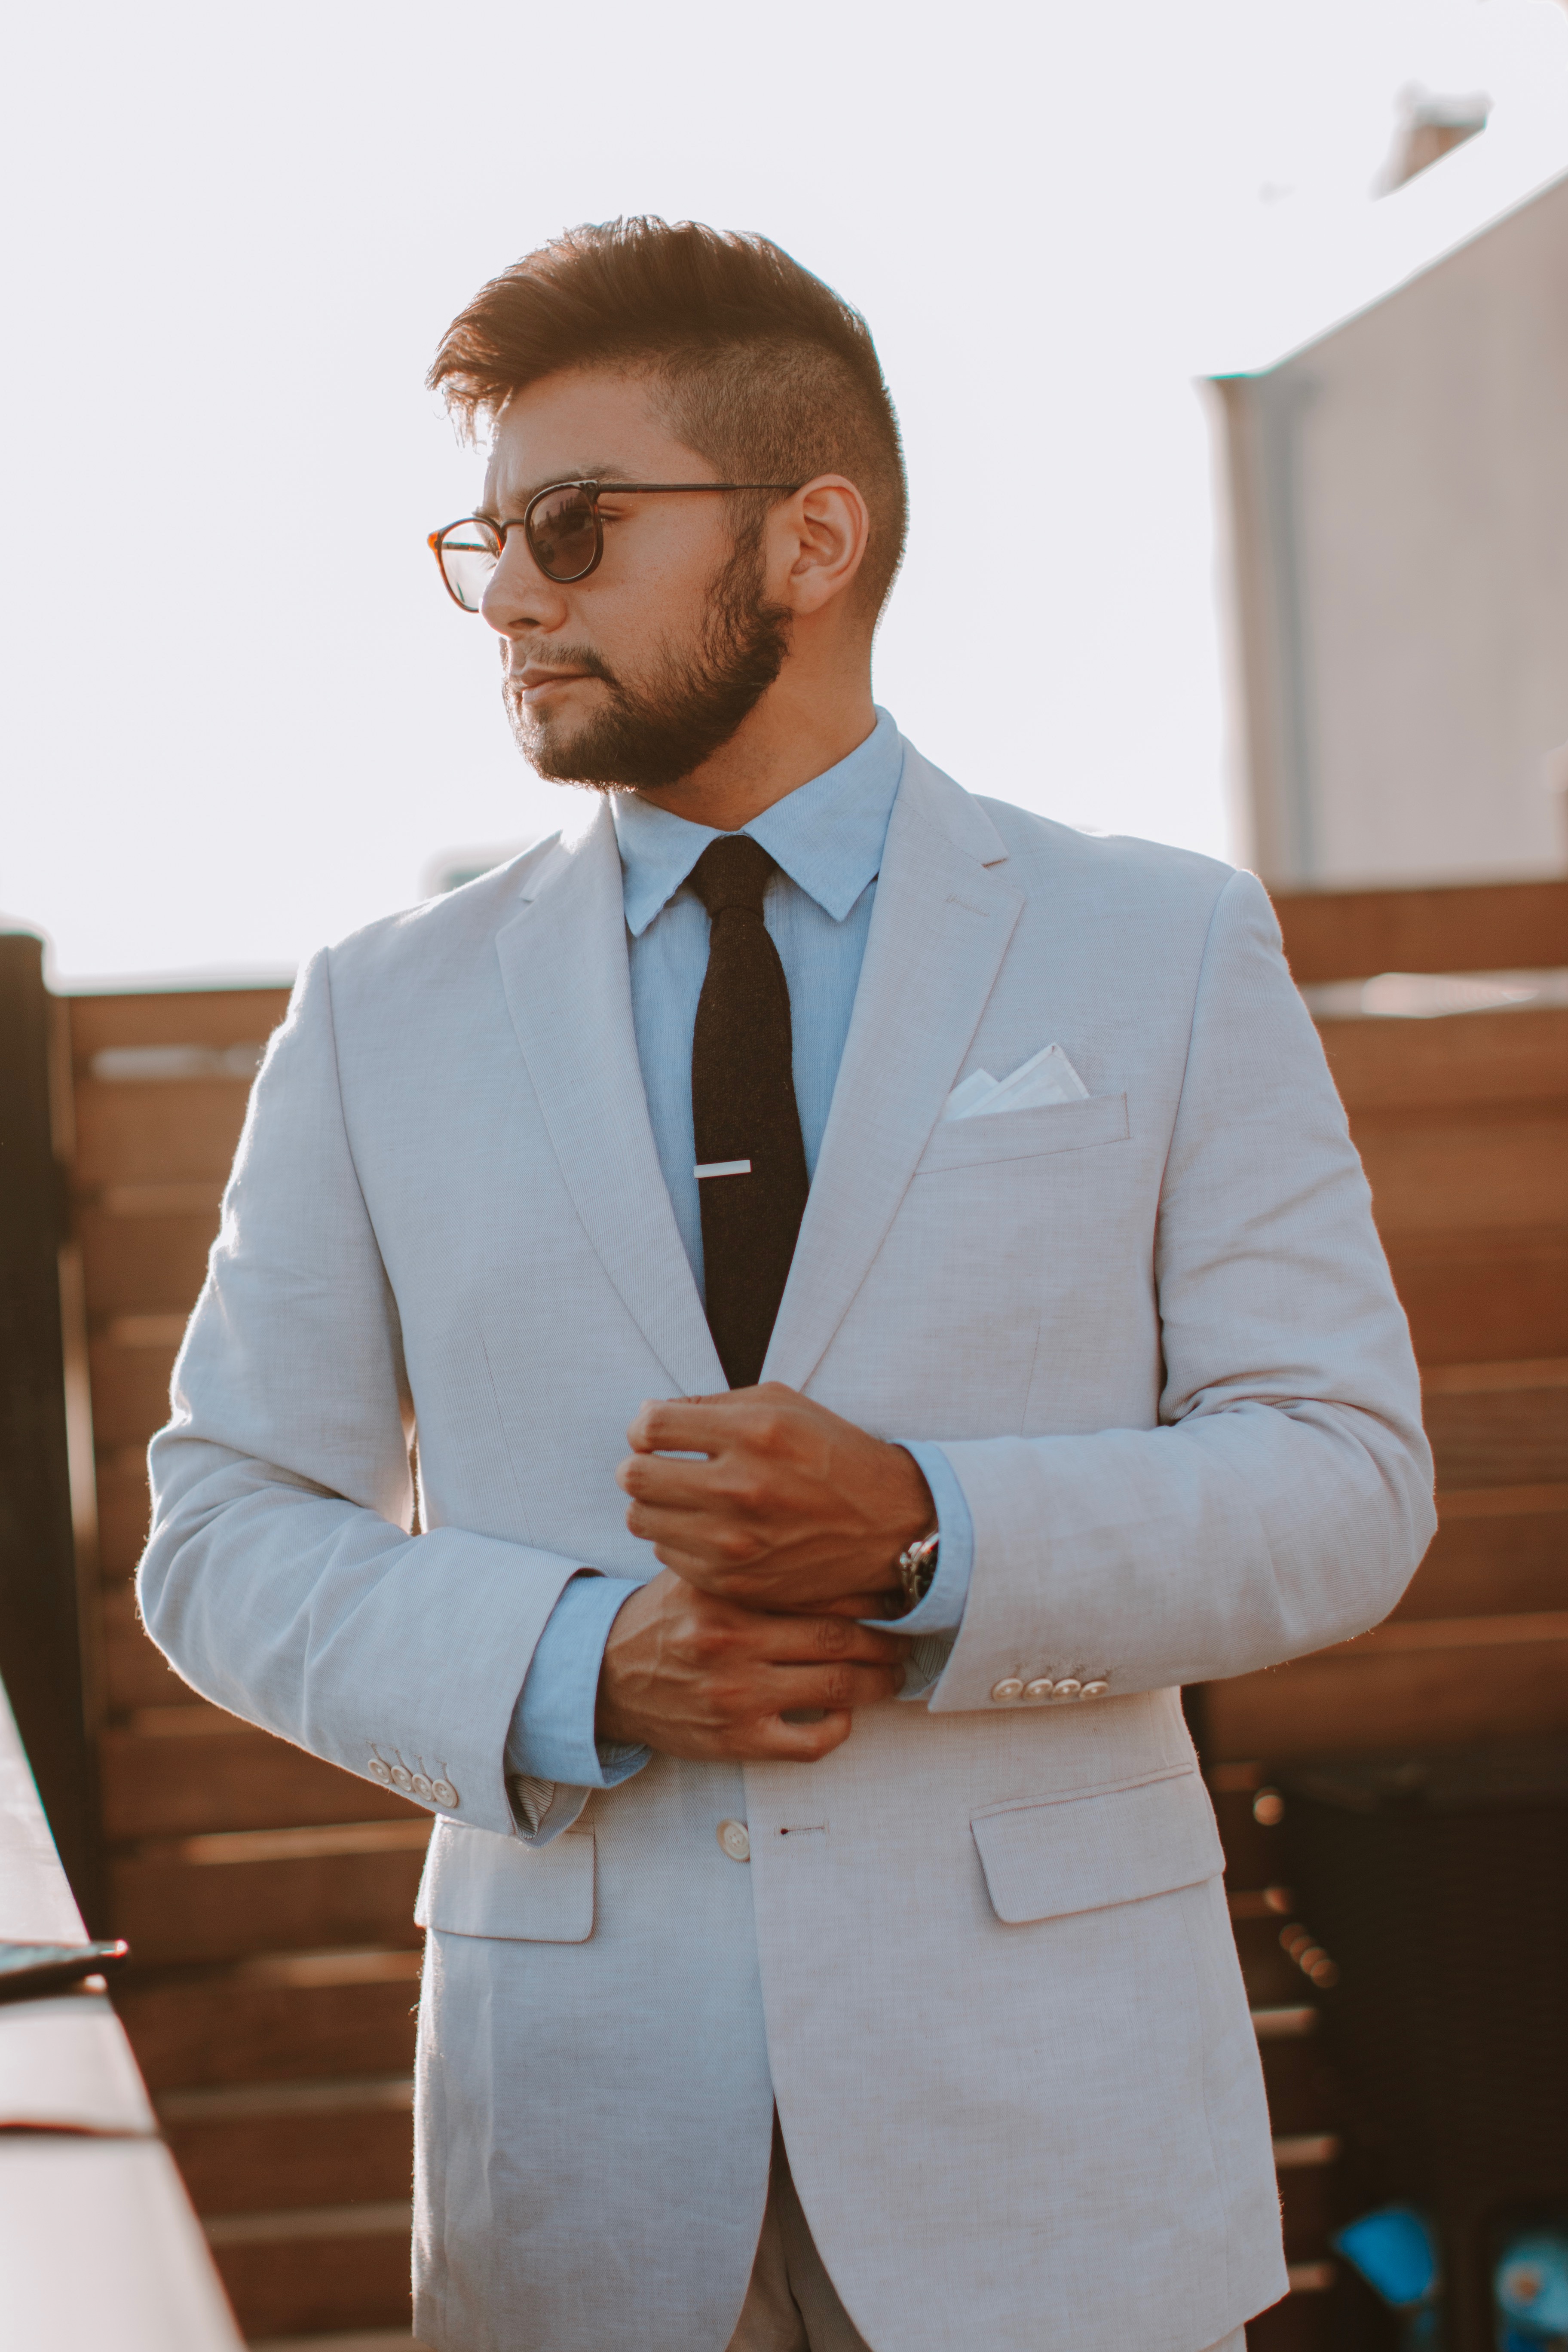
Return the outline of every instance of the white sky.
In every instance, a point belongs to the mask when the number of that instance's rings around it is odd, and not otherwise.
[[[489,632],[447,603],[424,534],[473,502],[479,474],[421,382],[444,323],[486,277],[565,224],[640,209],[766,230],[867,312],[902,418],[912,482],[912,550],[879,648],[877,691],[923,750],[973,787],[1080,823],[1226,852],[1224,750],[1208,430],[1194,376],[1271,359],[1568,161],[1568,15],[1552,0],[1052,0],[1040,6],[803,0],[785,12],[718,0],[603,0],[592,12],[279,0],[264,9],[89,1],[31,11],[11,32],[6,155],[11,358],[5,377],[5,816],[0,834],[0,906],[51,936],[58,976],[288,971],[310,947],[418,897],[443,851],[523,842],[561,822],[562,788],[540,784],[510,745]],[[1373,200],[1404,85],[1494,99],[1489,131],[1394,198]]]

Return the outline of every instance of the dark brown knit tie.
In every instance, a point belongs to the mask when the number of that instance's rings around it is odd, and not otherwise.
[[[775,862],[759,844],[739,833],[711,842],[689,877],[710,919],[709,960],[696,1016],[692,1053],[692,1100],[709,1325],[731,1389],[757,1382],[789,1270],[808,1191],[808,1177],[793,1078],[790,1003],[783,965],[763,920],[763,893]]]

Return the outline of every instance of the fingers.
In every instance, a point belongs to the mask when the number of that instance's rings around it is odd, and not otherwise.
[[[788,1667],[766,1671],[756,1678],[754,1690],[765,1707],[775,1707],[782,1714],[815,1708],[830,1713],[885,1703],[896,1697],[905,1678],[902,1664],[872,1665],[852,1662],[831,1665]]]
[[[618,1465],[616,1475],[617,1485],[632,1500],[634,1510],[659,1512],[683,1511],[694,1514],[711,1510],[715,1499],[733,1500],[731,1491],[716,1489],[714,1465],[710,1459],[672,1458],[664,1454],[633,1453]]]
[[[629,1426],[627,1435],[635,1453],[714,1453],[733,1443],[742,1423],[752,1441],[763,1443],[782,1425],[782,1409],[802,1406],[805,1400],[781,1383],[773,1382],[710,1396],[645,1401]]]
[[[908,1638],[860,1623],[857,1619],[838,1614],[765,1615],[737,1612],[746,1622],[735,1629],[733,1638],[752,1650],[760,1664],[794,1668],[820,1664],[860,1664],[877,1666],[901,1665],[910,1648]]]
[[[836,1711],[824,1714],[818,1721],[809,1724],[787,1723],[780,1717],[765,1717],[754,1727],[754,1744],[747,1753],[756,1760],[786,1760],[805,1763],[817,1761],[841,1745],[848,1738],[854,1720],[848,1711]]]
[[[627,1429],[627,1439],[635,1453],[642,1455],[660,1451],[710,1454],[725,1443],[725,1397],[649,1400],[641,1406]]]

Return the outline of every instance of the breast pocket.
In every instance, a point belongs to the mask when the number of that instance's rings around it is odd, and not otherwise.
[[[595,1924],[595,1843],[593,1829],[581,1822],[545,1845],[531,1846],[490,1832],[438,1821],[431,1841],[415,1913],[416,1924],[443,1933],[514,1940],[567,1943],[586,1941]]]
[[[1134,1261],[1148,1216],[1145,1160],[1129,1146],[1128,1097],[1118,1094],[936,1125],[837,1345],[836,1365],[863,1422],[960,1439],[1025,1430],[1042,1332],[1049,1318],[1071,1329],[1096,1327],[1106,1273]]]
[[[942,1122],[936,1128],[917,1169],[917,1177],[1040,1156],[1128,1140],[1130,1130],[1125,1093],[1067,1103]]]

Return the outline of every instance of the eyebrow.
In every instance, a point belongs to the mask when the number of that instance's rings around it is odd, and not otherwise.
[[[515,499],[516,513],[510,516],[500,514],[487,518],[495,520],[519,520],[531,499],[542,491],[563,483],[590,480],[611,484],[616,481],[629,481],[635,478],[628,468],[616,461],[607,459],[588,465],[575,471],[552,473],[525,488]]]

